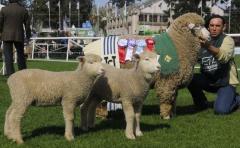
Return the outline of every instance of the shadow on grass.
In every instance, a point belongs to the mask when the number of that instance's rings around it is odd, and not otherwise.
[[[24,140],[32,139],[36,137],[38,137],[42,135],[48,135],[46,134],[50,135],[48,134],[53,135],[60,135],[64,136],[64,133],[65,127],[61,126],[46,126],[48,127],[43,127],[36,129],[33,131],[32,132],[30,135],[24,137]],[[74,130],[76,130],[75,127]]]
[[[190,115],[198,113],[206,110],[208,108],[199,108],[194,105],[188,105],[184,106],[177,106],[176,109],[176,114],[177,116],[181,115],[182,116],[186,115]],[[143,106],[142,115],[159,115],[160,113],[159,105],[145,105]],[[208,109],[209,108],[213,108],[214,101],[210,102],[209,103]]]
[[[159,115],[159,105],[144,105],[142,111],[142,115]]]
[[[198,113],[203,111],[207,109],[204,109],[198,108],[194,105],[187,105],[185,106],[177,106],[176,109],[176,113],[177,117],[179,115],[189,115]],[[159,115],[160,113],[159,105],[145,105],[144,107],[143,105],[142,115]],[[213,104],[212,106],[213,102],[210,102],[210,104],[209,108],[212,108]]]
[[[198,113],[206,110],[210,108],[213,108],[214,101],[210,101],[212,102],[209,102],[209,104],[207,108],[203,108],[197,107],[194,105],[181,106],[177,106],[176,110],[176,114],[177,116],[180,115],[190,115]]]
[[[123,117],[120,121],[120,119],[106,119],[102,121],[98,124],[96,124],[95,128],[90,130],[91,131],[97,131],[109,129],[121,129],[125,130],[126,124],[125,120]],[[143,131],[152,131],[156,129],[170,128],[170,125],[168,124],[149,124],[143,123],[141,122],[140,124],[142,132]]]
[[[91,129],[87,132],[82,131],[80,127],[75,127],[74,129],[75,137],[86,134],[88,134],[91,132],[95,132],[108,129],[122,129],[124,132],[126,124],[124,118],[122,119],[105,119],[95,125],[95,127]],[[24,141],[25,140],[33,139],[33,138],[45,135],[57,135],[64,136],[65,127],[63,126],[50,126],[46,127],[43,127],[36,129],[28,136],[24,137]],[[170,125],[168,124],[151,124],[141,123],[141,130],[144,132],[148,131],[152,131],[158,129],[170,128]]]
[[[75,127],[74,129],[75,133],[75,136],[86,134],[90,132],[95,132],[108,129],[120,129],[124,130],[126,125],[124,118],[124,115],[122,110],[116,110],[118,111],[110,112],[108,118],[106,119],[101,120],[101,122],[96,124],[95,128],[91,129],[89,129],[89,132],[85,132],[80,129],[79,127]],[[65,128],[64,126],[50,126],[46,127],[42,127],[34,130],[31,135],[28,136],[23,139],[32,139],[32,138],[47,134],[59,135],[64,136],[64,132]],[[177,106],[176,111],[177,116],[181,116],[195,114],[205,110],[201,109],[197,109],[196,106],[192,105],[188,105],[184,106]],[[143,132],[148,131],[152,131],[156,129],[170,128],[170,124],[151,124],[141,123],[141,128]],[[144,105],[142,111],[142,115],[158,115],[159,113],[159,105]],[[213,102],[210,103],[213,104]]]

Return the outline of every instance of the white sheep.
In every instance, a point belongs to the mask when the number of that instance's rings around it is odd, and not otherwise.
[[[104,73],[103,65],[102,67],[101,62],[101,57],[96,55],[87,55],[84,57],[79,57],[79,64],[78,68],[74,71],[56,72],[52,72],[44,70],[36,69],[28,69],[17,72],[10,76],[7,82],[9,87],[11,96],[12,98],[12,102],[6,113],[5,119],[4,132],[6,136],[19,144],[23,143],[20,126],[20,122],[22,117],[27,109],[31,104],[42,105],[49,105],[62,104],[64,117],[66,126],[65,127],[65,138],[69,141],[74,139],[73,129],[74,113],[75,106],[80,105],[88,95],[95,80],[98,76]]]
[[[122,103],[124,114],[125,114],[126,126],[125,134],[127,138],[131,139],[135,139],[135,135],[137,136],[141,136],[143,135],[140,129],[140,118],[143,102],[147,95],[151,84],[154,73],[160,70],[160,65],[158,62],[158,55],[155,53],[146,51],[141,54],[137,61],[135,66],[131,69],[118,69],[110,65],[104,64],[103,66],[105,70],[105,75],[99,78],[94,85],[91,92],[90,92],[89,96],[81,106],[81,124],[83,130],[88,130],[88,127],[93,127],[95,118],[96,106],[100,103],[102,99],[109,101],[109,102]]]

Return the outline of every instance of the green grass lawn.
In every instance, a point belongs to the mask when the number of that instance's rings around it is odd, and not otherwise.
[[[151,90],[145,102],[143,109],[141,121],[141,126],[144,133],[144,137],[139,137],[134,141],[126,139],[124,135],[125,123],[123,116],[119,113],[113,120],[107,120],[97,119],[96,127],[88,132],[82,132],[79,128],[80,119],[79,114],[79,108],[76,109],[75,128],[75,140],[72,142],[67,142],[64,137],[64,123],[61,106],[53,107],[30,107],[22,121],[22,132],[25,142],[23,145],[17,146],[3,135],[3,129],[5,113],[11,101],[8,88],[6,83],[7,79],[0,74],[0,148],[17,147],[52,148],[73,147],[94,148],[92,147],[105,148],[119,147],[123,148],[128,147],[132,148],[147,147],[160,147],[164,148],[168,147],[189,148],[210,148],[214,147],[219,148],[240,147],[240,112],[237,111],[229,115],[223,116],[214,115],[213,109],[211,109],[200,111],[195,110],[191,97],[186,89],[180,90],[177,100],[177,117],[167,121],[159,118],[159,108],[158,104],[159,100],[156,98],[154,90]],[[48,62],[34,61],[28,61],[28,68],[36,68],[47,69],[53,71],[72,70],[76,68],[77,63]],[[214,100],[215,95],[207,94],[210,101]],[[238,86],[238,93],[240,90]]]

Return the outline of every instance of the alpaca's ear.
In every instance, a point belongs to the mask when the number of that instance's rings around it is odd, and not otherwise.
[[[188,27],[190,30],[194,28],[195,26],[195,24],[191,23],[190,24],[189,22]]]

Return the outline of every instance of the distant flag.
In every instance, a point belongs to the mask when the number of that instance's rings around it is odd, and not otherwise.
[[[127,16],[127,5],[126,0],[125,0],[124,7],[124,16]]]
[[[50,22],[51,22],[50,18],[51,20],[50,15],[50,2],[49,0],[46,4],[48,8],[49,13],[49,28],[51,28],[51,23]]]
[[[198,8],[202,8],[203,3],[202,0],[199,2]]]
[[[217,1],[216,5],[220,8],[224,10],[225,10],[230,7],[231,7],[231,0],[220,0],[218,1]]]
[[[228,0],[227,7],[231,7],[231,2],[232,4],[231,0]]]
[[[63,29],[65,32],[68,27],[67,22],[67,17],[65,13],[65,16],[63,20]]]
[[[59,9],[59,31],[61,28],[61,12],[60,8],[61,10],[60,4],[60,0],[59,0],[57,4],[57,5]]]
[[[98,17],[99,15],[99,5],[97,5],[97,13],[96,11]]]
[[[80,9],[79,2],[78,0],[76,8],[78,11]]]
[[[117,11],[117,6],[115,2],[114,8],[115,7],[114,13],[115,15],[116,18],[118,14],[117,13],[118,9]]]
[[[60,7],[60,0],[59,0],[57,4],[58,7]]]
[[[78,27],[80,27],[79,17],[79,13],[80,5],[78,0],[77,5],[78,6],[76,6],[78,18],[77,17],[78,21]]]
[[[107,4],[106,7],[107,7],[106,12],[107,19],[109,16],[109,4]]]
[[[71,25],[71,1],[69,1],[69,28]]]
[[[69,1],[69,9],[71,9],[71,1]]]
[[[50,6],[50,4],[49,0],[46,4],[49,10]]]

